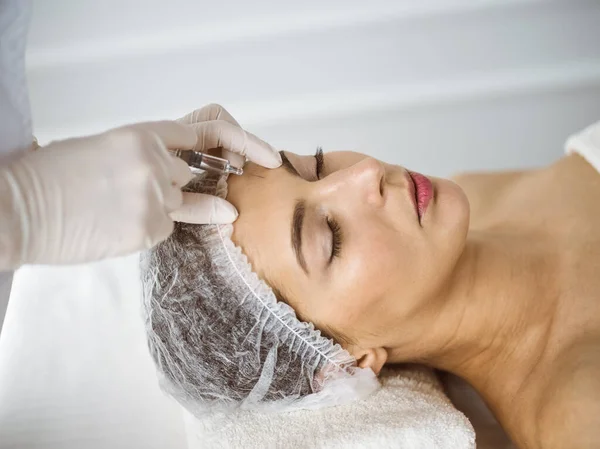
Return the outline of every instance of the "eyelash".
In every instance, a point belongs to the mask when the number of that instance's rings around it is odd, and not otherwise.
[[[321,147],[318,147],[316,152],[314,156],[316,160],[316,174],[317,180],[320,180],[322,174],[324,162],[324,156],[323,151]]]
[[[339,257],[341,251],[342,239],[342,235],[341,228],[337,221],[331,218],[327,218],[327,223],[332,233],[332,249],[330,258],[330,262],[335,258]]]
[[[330,262],[335,258],[339,257],[341,251],[342,241],[342,231],[340,225],[335,219],[327,217],[327,223],[332,233],[332,249],[330,258]],[[324,155],[322,147],[318,147],[314,156],[316,160],[316,174],[317,180],[320,180],[322,175],[324,163]]]

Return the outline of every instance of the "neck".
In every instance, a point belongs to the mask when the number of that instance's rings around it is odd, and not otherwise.
[[[515,393],[540,360],[547,344],[556,305],[556,256],[548,251],[550,246],[530,236],[476,231],[470,233],[465,249],[444,292],[439,294],[421,323],[419,354],[415,357],[400,348],[390,350],[390,362],[415,361],[455,374],[469,382],[491,403],[497,402],[491,396],[511,396]],[[423,340],[423,328],[429,330]],[[494,394],[490,393],[490,386],[494,387]]]

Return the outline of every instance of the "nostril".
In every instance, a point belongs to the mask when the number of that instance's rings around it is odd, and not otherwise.
[[[383,197],[385,189],[385,175],[386,174],[382,175],[380,179],[379,190],[381,196]]]

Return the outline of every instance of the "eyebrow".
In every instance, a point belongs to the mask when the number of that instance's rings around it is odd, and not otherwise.
[[[302,177],[297,170],[289,160],[283,151],[278,152],[280,153],[282,161],[282,165],[288,172],[297,177]]]
[[[308,275],[308,271],[304,256],[302,252],[302,232],[305,213],[305,205],[304,201],[300,200],[296,202],[294,210],[291,227],[291,242],[298,263],[306,274]]]

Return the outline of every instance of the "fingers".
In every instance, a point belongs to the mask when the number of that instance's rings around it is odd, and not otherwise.
[[[228,160],[231,164],[232,165],[237,168],[241,168],[244,167],[246,161],[245,157],[241,155],[227,150],[223,150],[223,153],[221,157],[222,157]]]
[[[169,154],[164,148],[163,142],[159,134],[153,131],[158,129],[154,127],[152,132],[144,134],[154,140],[153,146],[149,143],[145,144],[146,147],[153,147],[155,151],[149,151],[148,155],[152,161],[152,165],[154,174],[153,187],[156,193],[159,203],[162,202],[165,211],[168,213],[178,209],[182,206],[183,198],[181,189],[194,177],[188,165],[182,160]],[[165,218],[169,221],[173,220],[164,213]]]
[[[236,209],[228,202],[218,197],[210,195],[195,193],[183,192],[183,203],[180,208],[170,213],[172,220],[195,224],[218,224],[231,223],[237,219],[238,214]]]
[[[182,206],[183,200],[183,195],[181,189],[184,186],[193,178],[193,174],[187,164],[180,159],[173,157],[172,160],[172,169],[170,175],[170,185],[165,186],[166,190],[164,194],[164,204],[167,211],[170,212],[177,210]]]
[[[180,207],[182,202],[181,193],[180,189],[188,183],[193,178],[193,174],[187,164],[182,160],[168,153],[164,148],[163,142],[158,134],[154,132],[149,132],[143,136],[154,140],[152,143],[144,141],[143,145],[148,149],[148,156],[152,162],[151,163],[155,179],[163,194],[165,206],[169,212]],[[149,151],[151,147],[155,151]]]
[[[226,109],[220,105],[216,104],[210,104],[200,109],[198,109],[177,120],[178,122],[190,125],[196,123],[214,120],[223,120],[236,126],[240,127],[240,125]],[[243,167],[245,163],[245,157],[239,154],[226,150],[224,150],[222,155],[218,155],[229,160],[234,167]]]
[[[209,104],[177,120],[178,122],[190,125],[201,122],[216,120],[222,120],[239,127],[241,126],[225,108],[218,104]],[[239,154],[226,150],[218,156],[228,159],[234,167],[243,167],[245,163],[245,157]]]
[[[186,162],[176,157],[172,157],[172,171],[171,180],[173,185],[179,188],[183,187],[191,181],[194,176]]]
[[[268,144],[252,134],[245,131],[241,128],[230,123],[224,120],[215,120],[211,121],[196,123],[190,126],[194,128],[197,135],[197,144],[195,150],[202,151],[217,147],[221,147],[225,150],[242,155],[254,162],[267,168],[278,168],[281,164],[281,157],[277,151]]]
[[[196,110],[177,120],[180,123],[189,125],[200,122],[216,120],[223,120],[239,127],[239,124],[228,111],[220,105],[216,104],[210,104],[208,105]]]
[[[173,121],[158,121],[156,122],[148,122],[135,125],[130,125],[134,128],[139,128],[152,133],[158,137],[166,149],[172,150],[177,149],[192,149],[195,147],[197,140],[197,134],[189,126]]]
[[[229,148],[223,145],[224,151],[223,157],[227,158],[235,167],[243,167],[245,160],[245,156],[252,161],[269,168],[275,168],[281,165],[281,157],[269,145],[251,134],[249,134],[251,140],[258,143],[259,149],[255,151],[253,149],[242,151],[237,147]],[[181,123],[191,125],[207,122],[216,121],[223,121],[241,129],[240,125],[225,108],[217,104],[210,104],[202,108],[198,109],[178,120]],[[210,149],[210,145],[204,144],[195,149],[203,151]],[[276,153],[274,158],[268,154],[269,150]],[[250,142],[249,147],[257,147],[254,143]],[[261,150],[260,147],[267,148]],[[266,155],[261,155],[264,151]]]
[[[158,217],[148,223],[147,232],[145,236],[143,244],[146,249],[148,249],[167,239],[172,233],[174,229],[174,222],[168,215],[165,215]]]
[[[172,232],[174,228],[174,224],[172,218],[168,215],[169,207],[169,202],[173,206],[177,205],[177,191],[181,197],[181,190],[172,188],[166,190],[155,177],[150,182],[149,188],[151,201],[147,218],[146,229],[143,244],[146,249],[150,248],[166,239]],[[182,203],[180,198],[177,208]]]

